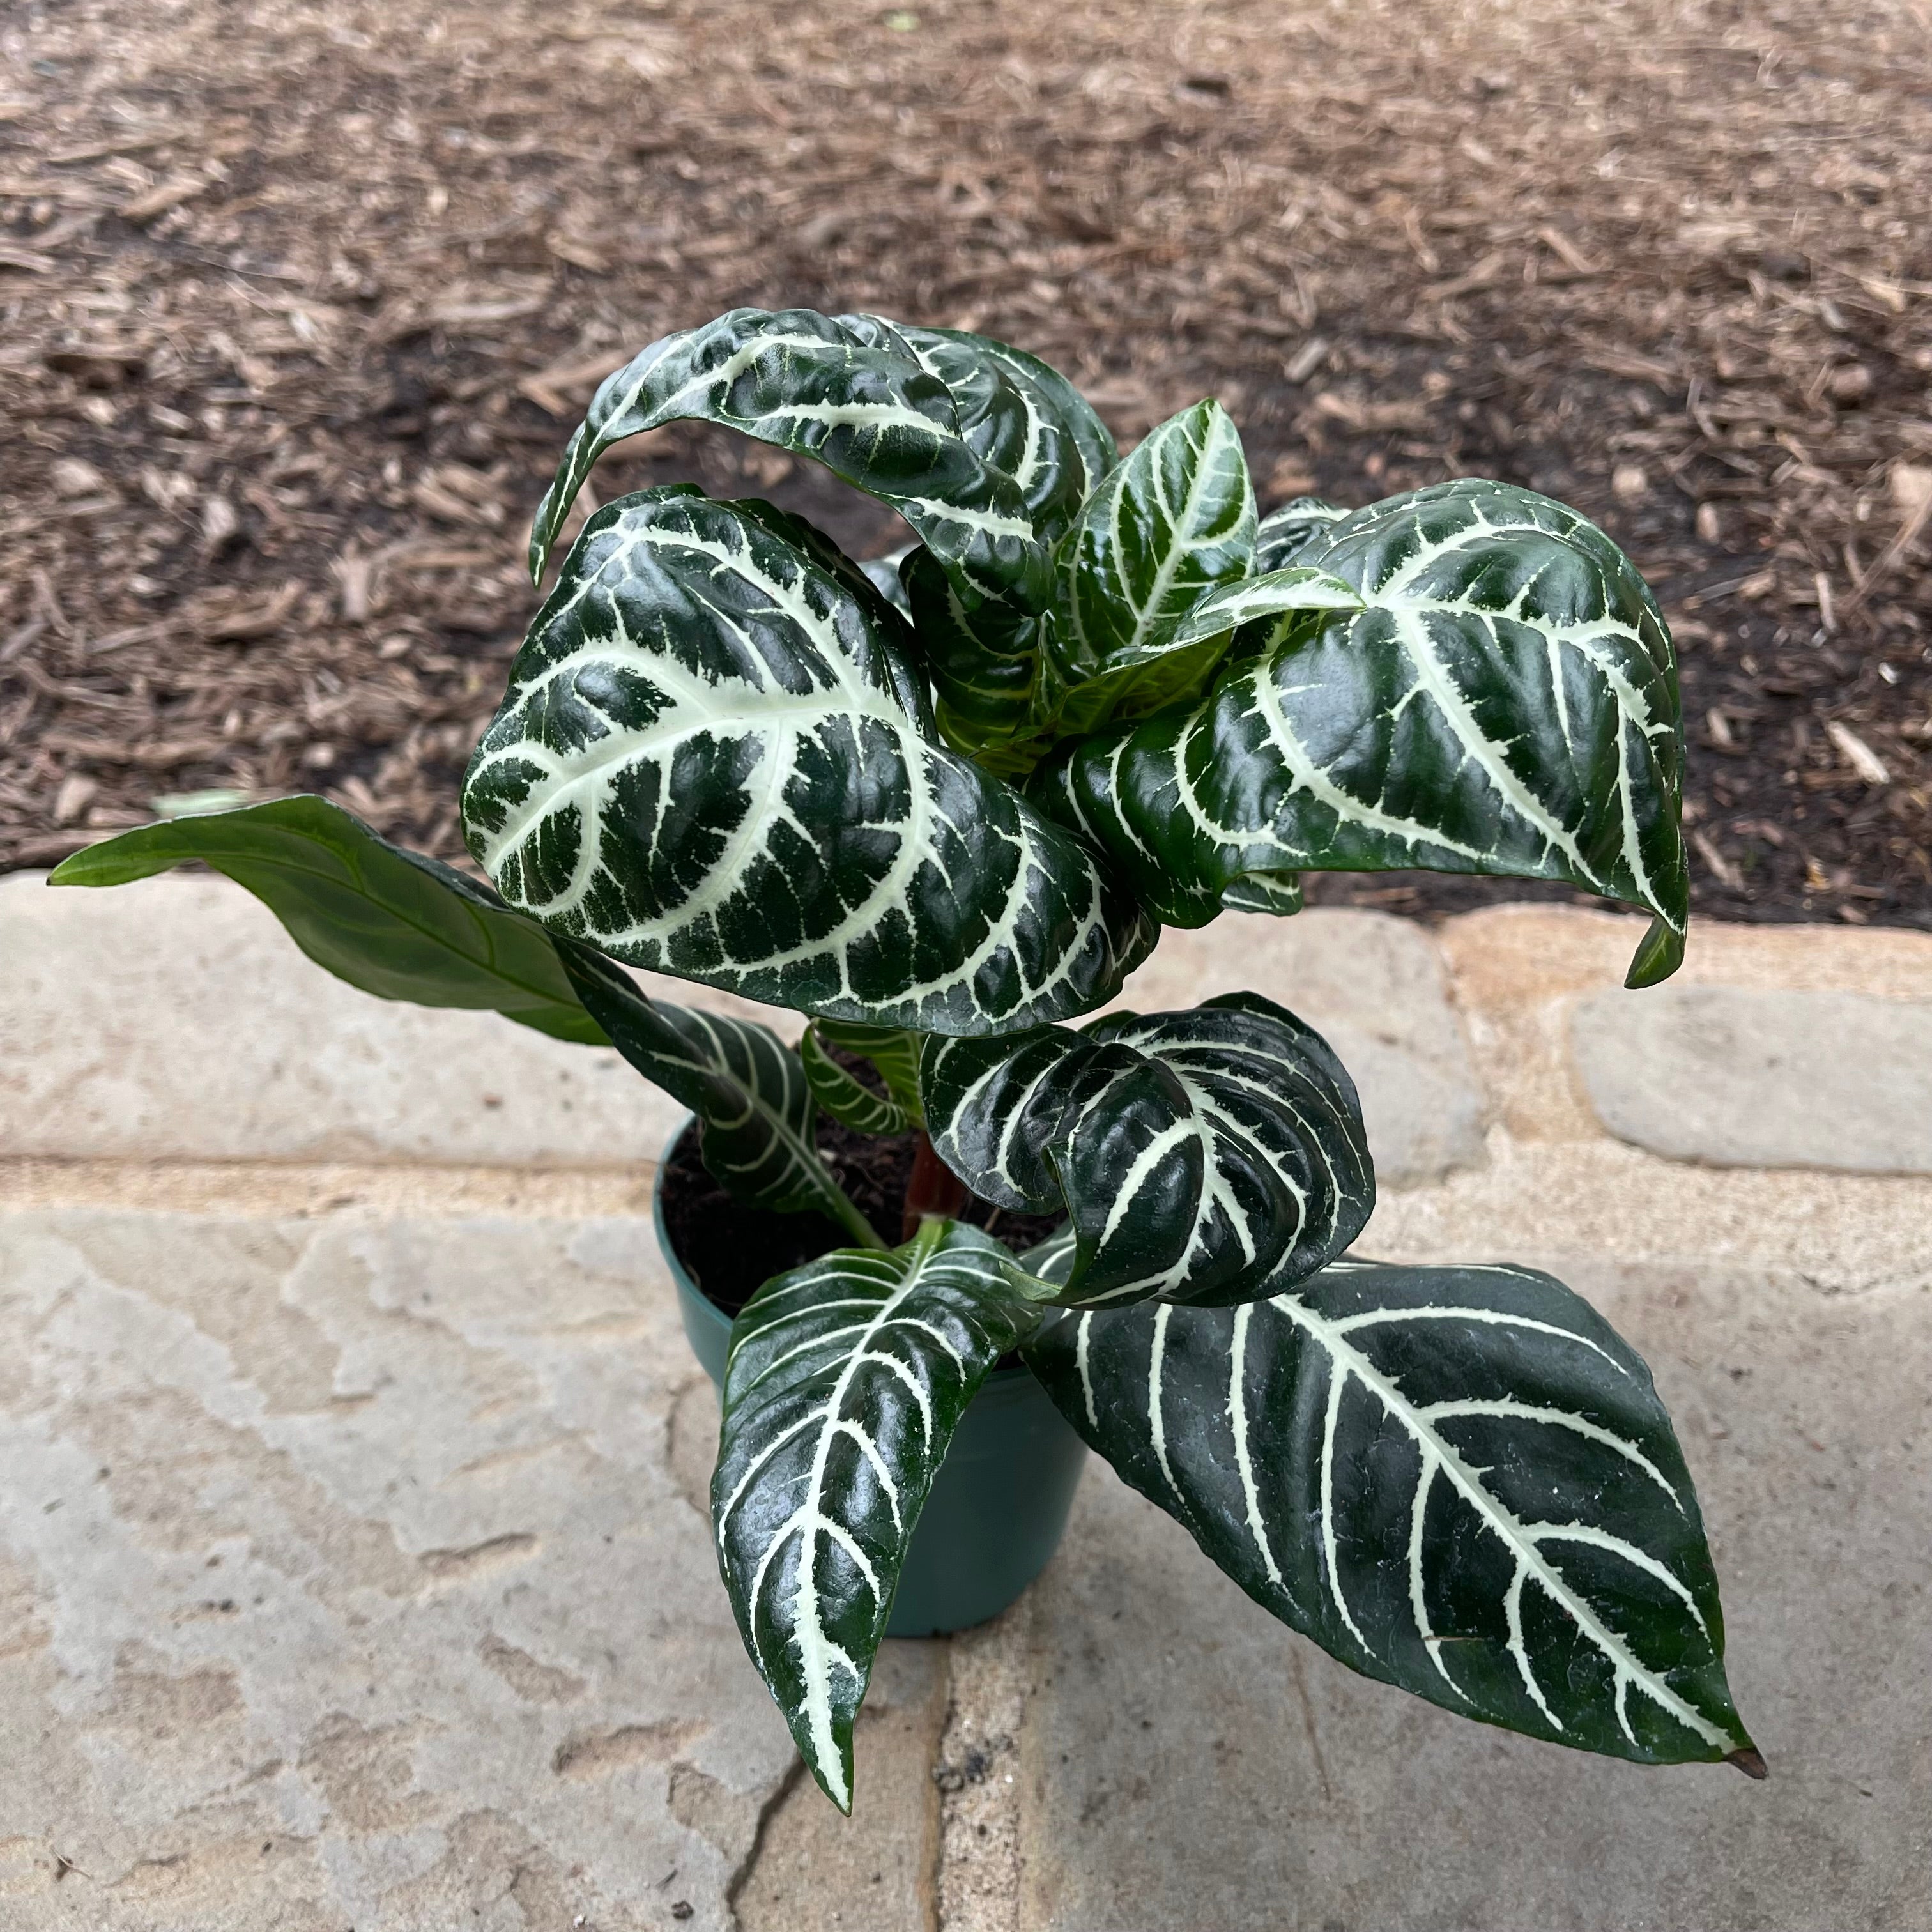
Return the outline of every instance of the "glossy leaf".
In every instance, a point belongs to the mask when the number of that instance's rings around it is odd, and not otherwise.
[[[968,332],[899,325],[898,330],[926,367],[940,376],[955,400],[961,436],[986,462],[1014,478],[1037,532],[1045,542],[1056,540],[1096,487],[1120,460],[1111,435],[1095,410],[1070,381],[1040,358],[995,340]]]
[[[1211,670],[1211,659],[1178,674],[1168,656],[1180,622],[1208,592],[1248,574],[1256,528],[1253,494],[1238,431],[1218,403],[1201,403],[1156,427],[1090,495],[1056,554],[1059,591],[1047,637],[1048,710],[1066,732],[1088,729],[1115,712],[1139,680],[1162,678],[1170,697]]]
[[[472,850],[509,902],[616,958],[824,1016],[958,1033],[1022,1028],[1090,1009],[1107,999],[1151,943],[1152,928],[1080,843],[938,740],[899,617],[854,566],[840,570],[782,536],[768,507],[712,503],[691,490],[668,489],[618,500],[590,519],[513,666],[508,694],[466,775],[463,815]]]
[[[1296,568],[1228,583],[1195,602],[1162,646],[1143,652],[1127,653],[1059,695],[1057,712],[1035,732],[1030,746],[1034,763],[1052,736],[1081,735],[1107,724],[1123,724],[1200,698],[1212,681],[1240,628],[1289,612],[1359,610],[1364,600],[1352,586],[1320,571]],[[1238,903],[1224,895],[1224,904]]]
[[[920,1059],[923,1036],[910,1030],[882,1028],[848,1021],[819,1018],[808,1028],[808,1035],[868,1059],[878,1072],[893,1103],[912,1126],[924,1124],[919,1084]]]
[[[1645,1364],[1588,1305],[1548,1275],[1506,1267],[1400,1268],[1346,1261],[1288,1290],[1232,1310],[1150,1308],[1071,1316],[1040,1334],[1027,1357],[1070,1422],[1131,1484],[1180,1520],[1209,1556],[1270,1611],[1354,1669],[1462,1714],[1558,1743],[1648,1763],[1732,1759],[1762,1774],[1726,1688],[1718,1590],[1689,1474]]]
[[[1292,613],[1239,637],[1228,666],[1201,705],[1090,739],[1035,781],[1032,791],[1099,846],[1149,905],[1170,922],[1194,926],[1214,916],[1230,884],[1251,872],[1405,868],[1558,879],[1653,913],[1632,983],[1664,977],[1680,960],[1688,907],[1679,818],[1682,748],[1676,670],[1669,634],[1648,590],[1615,544],[1574,512],[1532,492],[1466,482],[1400,496],[1336,522],[1300,555],[1301,563],[1355,585],[1366,608],[1319,620]]]
[[[69,856],[50,876],[53,885],[112,886],[199,860],[243,886],[271,908],[304,955],[340,979],[378,997],[430,1006],[490,1010],[559,1039],[604,1044],[605,1034],[583,1007],[544,928],[484,886],[435,860],[393,846],[354,815],[320,796],[301,796],[156,824],[121,833]]]
[[[1373,1177],[1355,1091],[1339,1060],[1321,1037],[1284,1010],[1253,994],[1233,994],[1184,1012],[1108,1015],[1078,1032],[1054,1027],[1014,1040],[928,1040],[921,1066],[928,1130],[942,1160],[980,1197],[1018,1212],[1068,1212],[1076,1250],[1059,1300],[1081,1306],[1149,1299],[1216,1304],[1249,1300],[1269,1282],[1298,1280],[1338,1256],[1365,1225],[1374,1201]]]
[[[1060,423],[1031,358],[973,337],[903,328],[876,316],[746,309],[654,343],[601,386],[536,515],[530,553],[532,578],[539,578],[564,517],[602,452],[621,440],[682,418],[710,421],[813,459],[898,512],[965,590],[998,600],[1012,594],[1034,608],[1045,603],[1049,581],[1048,546],[1081,490],[1086,460],[1073,425]]]
[[[1365,607],[1362,594],[1346,580],[1319,569],[1295,566],[1228,583],[1207,594],[1191,607],[1172,634],[1169,649],[1184,650],[1226,637],[1237,629],[1269,619],[1304,612],[1358,612]]]
[[[1220,902],[1222,909],[1246,911],[1277,916],[1290,916],[1304,909],[1304,891],[1298,874],[1258,871],[1242,874],[1223,887]]]
[[[763,1024],[652,1000],[610,962],[576,941],[560,938],[556,950],[583,1004],[633,1068],[692,1110],[701,1123],[700,1150],[706,1168],[735,1198],[775,1212],[819,1212],[862,1245],[883,1247],[883,1242],[841,1188],[816,1150],[814,1096],[800,1057]]]
[[[1330,526],[1350,514],[1340,506],[1316,496],[1300,496],[1283,504],[1262,519],[1257,530],[1254,568],[1258,573],[1271,573],[1302,561],[1304,552],[1325,535]]]
[[[964,1224],[930,1221],[912,1242],[888,1253],[838,1252],[766,1283],[734,1322],[711,1508],[722,1570],[746,1648],[776,1698],[814,1778],[842,1811],[851,1809],[854,1730],[908,1546],[952,1434],[971,1397],[1000,1356],[1028,1335],[1038,1319],[1012,1257],[994,1240]]]
[[[913,551],[901,568],[916,657],[932,682],[939,724],[947,743],[964,754],[976,758],[1024,734],[1032,714],[1040,673],[1040,618],[1007,604],[976,604],[950,578],[929,550]],[[1014,770],[1030,770],[1031,758],[1023,758]]]
[[[832,1056],[815,1022],[806,1031],[800,1042],[799,1058],[814,1098],[826,1114],[855,1131],[874,1136],[898,1135],[910,1130],[914,1120],[890,1094],[870,1087]]]

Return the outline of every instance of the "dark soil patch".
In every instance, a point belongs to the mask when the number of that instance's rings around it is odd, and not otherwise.
[[[527,516],[591,388],[630,348],[737,304],[853,308],[985,329],[1046,354],[1086,385],[1124,438],[1206,392],[1240,422],[1265,502],[1313,488],[1352,503],[1459,473],[1489,473],[1572,500],[1621,541],[1659,589],[1682,651],[1695,907],[1701,914],[1932,923],[1932,43],[1913,4],[1782,0],[1522,0],[1507,9],[1393,0],[1299,10],[1202,4],[820,0],[790,10],[706,0],[458,0],[415,13],[81,1],[20,13],[0,116],[0,406],[10,430],[0,501],[0,866],[42,864],[186,791],[324,789],[393,836],[454,856],[454,786],[534,603],[519,563]],[[776,451],[681,428],[631,447],[598,471],[599,494],[680,476],[801,509],[861,552],[890,546],[894,519]],[[1409,876],[1316,880],[1311,896],[1429,912],[1537,893],[1517,884]]]
[[[665,1227],[680,1259],[710,1300],[734,1316],[764,1282],[826,1253],[853,1244],[848,1232],[822,1215],[778,1214],[752,1207],[731,1197],[703,1165],[699,1130],[694,1121],[680,1138],[668,1159],[662,1180]],[[916,1136],[868,1137],[821,1118],[817,1144],[837,1180],[884,1240],[898,1245],[907,1183],[912,1171]],[[1016,1254],[1023,1253],[1057,1227],[1064,1216],[1015,1215],[973,1198],[958,1217],[988,1232]]]

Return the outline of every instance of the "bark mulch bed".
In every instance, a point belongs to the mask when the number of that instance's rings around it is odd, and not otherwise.
[[[525,521],[580,407],[626,350],[737,303],[856,308],[985,329],[1046,353],[1088,386],[1124,437],[1206,392],[1242,422],[1266,502],[1313,488],[1353,502],[1457,473],[1490,472],[1573,500],[1619,538],[1660,590],[1683,652],[1697,908],[1717,915],[1932,924],[1932,22],[1918,0],[1366,0],[1285,9],[1174,0],[919,0],[908,6],[454,0],[423,8],[85,1],[14,8],[0,26],[0,407],[11,431],[0,492],[0,866],[40,865],[181,794],[324,789],[394,836],[453,855],[452,788],[532,602],[518,567]],[[599,470],[601,494],[689,473],[715,491],[769,494],[865,550],[891,544],[893,519],[775,452],[680,428]],[[1411,876],[1318,881],[1315,896],[1435,911],[1522,889]]]

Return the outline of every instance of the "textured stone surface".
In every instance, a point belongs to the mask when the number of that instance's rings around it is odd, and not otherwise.
[[[1447,964],[1479,1079],[1496,1121],[1520,1141],[1592,1139],[1602,1131],[1575,1075],[1568,1018],[1576,1002],[1598,995],[1612,1010],[1639,1012],[1654,999],[1693,986],[1720,986],[1754,991],[1854,994],[1875,998],[1922,1001],[1932,998],[1932,934],[1894,929],[1720,926],[1694,922],[1684,964],[1665,987],[1628,992],[1622,983],[1640,922],[1632,916],[1548,905],[1502,906],[1448,920],[1433,934]]]
[[[559,1042],[490,1013],[429,1010],[373,998],[337,980],[300,955],[268,910],[222,878],[171,874],[109,890],[48,890],[38,875],[18,874],[0,881],[0,1156],[325,1161],[394,1160],[620,1166],[656,1156],[683,1111],[625,1066],[614,1052]],[[705,989],[651,978],[650,987],[688,1004],[763,1012]]]
[[[1613,1030],[1690,987],[1922,1002],[1932,988],[1932,937],[1701,927],[1670,988],[1621,993],[1630,922],[1569,908],[1507,908],[1423,930],[1375,914],[1326,911],[1169,933],[1126,997],[1148,1009],[1252,985],[1328,1032],[1358,1078],[1386,1189],[1363,1246],[1395,1258],[1539,1258],[1593,1295],[1652,1357],[1700,1484],[1725,1588],[1735,1688],[1774,1772],[1764,1787],[1718,1770],[1645,1772],[1508,1738],[1360,1681],[1279,1628],[1200,1558],[1183,1531],[1094,1468],[1062,1557],[1006,1617],[948,1643],[886,1646],[859,1737],[859,1816],[844,1821],[811,1788],[736,1638],[704,1526],[716,1401],[687,1354],[647,1233],[647,1166],[673,1112],[611,1060],[480,1016],[416,1013],[340,988],[296,955],[267,912],[226,882],[176,878],[106,893],[52,893],[18,876],[0,890],[0,1925],[8,1932],[435,1932],[736,1926],[747,1932],[1372,1928],[1900,1926],[1932,1923],[1926,1390],[1932,1352],[1932,1178],[1700,1167],[1607,1137],[1572,1055],[1574,1022],[1595,1000]],[[1762,1130],[1803,1114],[1802,1082],[1772,1080]],[[734,1004],[667,981],[668,997]]]
[[[1202,929],[1166,929],[1153,957],[1130,977],[1120,1003],[1141,1011],[1186,1006],[1224,992],[1252,989],[1287,1007],[1324,1034],[1347,1066],[1360,1093],[1378,1182],[1390,1186],[1418,1186],[1481,1159],[1484,1108],[1438,952],[1428,936],[1414,924],[1375,912],[1318,908],[1286,920],[1228,913]]]
[[[1826,1168],[1856,1173],[1932,1174],[1932,975],[1923,1001],[1899,1001],[1849,992],[1771,991],[1697,986],[1657,988],[1640,1000],[1601,993],[1580,1003],[1571,1014],[1572,1051],[1586,1093],[1603,1126],[1619,1138],[1669,1157],[1728,1166]]]
[[[1522,1928],[1917,1927],[1932,1918],[1932,1696],[1918,1660],[1932,1653],[1932,1554],[1922,1531],[1932,1458],[1924,1393],[1932,1376],[1932,1296],[1922,1290],[1828,1299],[1797,1280],[1752,1273],[1568,1266],[1547,1256],[1646,1351],[1673,1412],[1701,1493],[1724,1592],[1732,1686],[1773,1774],[1755,1785],[1723,1766],[1643,1770],[1484,1729],[1354,1676],[1279,1626],[1204,1562],[1180,1526],[1100,1471],[1084,1486],[1069,1545],[1036,1593],[1035,1682],[1023,1742],[1024,1926],[1066,1932],[1153,1925],[1188,1932],[1310,1928]]]
[[[11,1932],[234,1932],[536,1928],[657,1928],[683,1900],[692,1928],[730,1925],[729,1894],[748,1885],[760,1826],[780,1832],[794,1755],[778,1714],[744,1658],[699,1514],[684,1492],[673,1422],[702,1378],[686,1348],[646,1223],[484,1221],[287,1223],[76,1212],[0,1220],[0,1318],[13,1340],[0,1364],[0,1922]],[[844,1840],[901,1925],[916,1925],[932,1882],[916,1844],[944,1700],[936,1646],[892,1646],[862,1748],[884,1800]]]

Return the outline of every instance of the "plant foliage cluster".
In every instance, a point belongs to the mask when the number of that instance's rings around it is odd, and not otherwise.
[[[1474,1718],[1640,1762],[1756,1759],[1725,1687],[1718,1592],[1685,1466],[1644,1364],[1586,1304],[1550,1277],[1513,1267],[1387,1268],[1348,1256],[1373,1207],[1374,1174],[1354,1086],[1324,1040],[1272,1000],[1234,992],[1190,1011],[1095,1018],[1166,926],[1298,909],[1304,872],[1413,868],[1565,880],[1650,914],[1630,983],[1663,978],[1682,958],[1687,908],[1676,667],[1655,599],[1612,542],[1562,504],[1498,483],[1460,481],[1351,511],[1306,499],[1260,517],[1237,430],[1211,400],[1162,423],[1125,458],[1073,386],[1032,356],[981,337],[854,316],[740,310],[649,347],[602,386],[536,516],[530,563],[540,584],[571,506],[604,448],[680,418],[720,424],[814,460],[896,510],[916,539],[897,558],[862,564],[772,505],[660,487],[598,508],[564,556],[463,784],[465,834],[492,891],[308,797],[140,829],[76,856],[57,882],[106,885],[200,859],[263,898],[319,964],[382,997],[494,1010],[562,1039],[610,1045],[698,1117],[710,1171],[746,1202],[832,1217],[853,1244],[766,1284],[734,1323],[712,1504],[718,1559],[746,1640],[821,1787],[850,1808],[854,1726],[910,1539],[959,1417],[1000,1357],[1018,1349],[1080,1435],[1268,1609],[1352,1666]],[[1025,1257],[938,1216],[892,1249],[844,1196],[814,1145],[820,1112],[867,1133],[919,1132],[974,1195],[1064,1225]],[[686,977],[812,1016],[796,1052],[764,1027],[646,998],[620,962]],[[879,1082],[858,1081],[830,1049],[869,1059]]]

